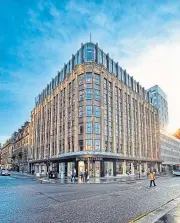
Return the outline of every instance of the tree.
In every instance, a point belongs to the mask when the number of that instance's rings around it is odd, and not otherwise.
[[[177,129],[175,133],[173,133],[173,137],[174,136],[179,139],[180,139],[180,129]]]

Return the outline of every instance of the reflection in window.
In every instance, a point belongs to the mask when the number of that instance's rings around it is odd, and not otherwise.
[[[87,105],[86,108],[86,116],[92,116],[92,105]]]
[[[92,132],[92,122],[88,122],[87,124],[86,122],[86,133],[91,134]]]
[[[113,73],[111,72],[113,72],[112,67],[112,61],[109,57],[109,72]]]
[[[91,83],[92,81],[92,73],[86,73],[86,83]]]
[[[94,143],[95,149],[96,151],[100,151],[100,140],[95,140]]]
[[[101,51],[98,47],[98,62],[99,64],[103,64],[103,57],[102,52],[103,54],[102,49]]]
[[[79,117],[83,117],[83,106],[82,106],[80,107],[79,108]]]
[[[100,76],[97,74],[95,74],[95,81],[94,79],[95,84],[98,84],[99,86],[100,82]]]
[[[80,74],[82,75],[79,75],[78,79],[79,77],[79,85],[82,85],[83,84],[84,74]]]
[[[100,107],[98,106],[94,106],[94,116],[96,117],[100,117]]]
[[[100,134],[100,123],[95,123],[94,126],[95,130],[95,134]]]
[[[82,91],[79,91],[79,101],[82,101],[84,98],[84,90],[80,90]]]
[[[92,150],[92,140],[90,139],[91,140],[86,140],[86,150]]]
[[[86,91],[86,99],[92,99],[92,88],[87,88]]]
[[[95,89],[94,92],[94,99],[96,100],[100,100],[100,90]]]
[[[86,62],[90,61],[91,62],[95,61],[95,45],[91,43],[87,43],[89,44],[85,44],[84,49],[84,61]]]

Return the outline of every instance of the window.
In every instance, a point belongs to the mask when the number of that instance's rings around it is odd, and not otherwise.
[[[83,106],[82,106],[80,107],[79,108],[79,117],[83,117]]]
[[[86,150],[92,150],[92,140],[86,140]]]
[[[79,123],[79,134],[83,134],[84,130],[83,132],[84,127],[83,129],[83,123]]]
[[[94,116],[99,117],[100,117],[100,107],[98,106],[94,106]]]
[[[100,90],[95,89],[94,92],[94,96],[95,100],[100,100]]]
[[[95,84],[98,84],[99,86],[100,82],[100,76],[97,74],[95,74],[95,82],[94,80]]]
[[[92,73],[86,73],[86,83],[92,83]]]
[[[84,90],[80,90],[82,91],[79,91],[79,101],[82,101],[84,98]]]
[[[100,151],[100,140],[96,140],[94,141],[95,151]]]
[[[92,89],[91,88],[87,88],[86,91],[86,99],[92,99]]]
[[[85,44],[84,49],[84,58],[85,62],[92,61],[90,62],[95,61],[95,45],[91,43],[87,43],[89,44]]]
[[[80,74],[82,75],[79,75],[78,79],[79,77],[79,85],[82,85],[83,84],[84,74]]]
[[[87,105],[86,108],[86,116],[92,116],[92,106],[91,105]]]
[[[95,129],[95,134],[100,134],[100,123],[95,123],[94,127]]]
[[[90,122],[88,123],[86,123],[86,133],[90,134],[91,132],[92,134],[92,123]]]
[[[79,151],[83,151],[83,140],[79,140]]]

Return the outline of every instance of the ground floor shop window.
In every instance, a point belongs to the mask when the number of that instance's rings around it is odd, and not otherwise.
[[[90,167],[89,171],[90,177],[100,177],[100,161],[90,161]]]
[[[123,161],[117,161],[116,164],[116,175],[122,175],[123,173]]]
[[[72,175],[72,171],[75,167],[75,163],[73,162],[68,162],[67,165],[67,176],[71,177]]]
[[[109,162],[105,161],[104,164],[104,175],[107,176],[113,176],[113,162]]]
[[[129,174],[127,175],[131,174],[131,162],[130,161],[126,161],[126,174]]]
[[[65,163],[63,162],[64,163],[59,163],[59,176],[61,179],[64,178],[65,174]]]

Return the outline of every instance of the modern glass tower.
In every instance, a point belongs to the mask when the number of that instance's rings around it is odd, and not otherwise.
[[[36,173],[45,172],[51,169],[59,172],[59,177],[70,176],[73,168],[76,168],[78,175],[81,170],[87,169],[90,177],[121,175],[141,173],[143,174],[148,168],[153,166],[157,171],[160,169],[159,148],[159,131],[158,112],[156,108],[152,105],[149,93],[124,70],[105,53],[95,44],[90,42],[83,45],[71,59],[36,99],[36,103],[31,115],[31,159],[30,166]]]
[[[161,88],[157,85],[156,85],[152,87],[148,90],[152,98],[153,105],[157,108],[159,113],[160,129],[165,131],[167,130],[168,122],[168,107],[167,96]]]

